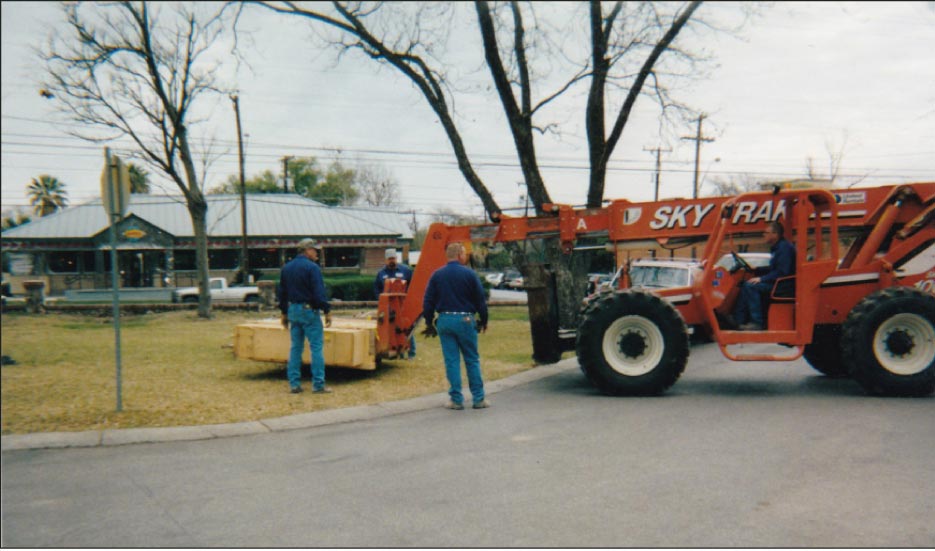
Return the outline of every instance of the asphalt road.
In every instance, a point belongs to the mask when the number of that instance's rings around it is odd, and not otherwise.
[[[694,347],[687,372],[666,396],[655,398],[611,398],[596,394],[571,359],[559,374],[494,394],[491,409],[456,412],[438,408],[358,422],[285,432],[200,441],[73,449],[8,451],[2,453],[2,543],[3,547],[592,547],[935,547],[935,401],[931,399],[884,399],[865,396],[855,382],[822,378],[803,363],[735,364],[723,360],[712,344]]]

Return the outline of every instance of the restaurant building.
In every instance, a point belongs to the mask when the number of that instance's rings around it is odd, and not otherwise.
[[[246,202],[249,267],[254,278],[277,273],[282,265],[296,254],[295,247],[302,238],[313,237],[322,243],[321,263],[325,273],[375,273],[383,266],[385,248],[396,247],[406,260],[413,237],[406,214],[380,207],[332,207],[295,194],[248,194]],[[69,290],[109,288],[111,279],[111,240],[109,220],[99,198],[1,232],[4,278],[18,295],[23,280],[44,280],[47,295],[60,295]],[[194,231],[189,213],[182,196],[136,194],[131,196],[127,214],[116,227],[120,287],[179,287],[196,285]],[[241,242],[241,201],[239,195],[208,195],[207,229],[210,276],[234,279],[240,270]]]

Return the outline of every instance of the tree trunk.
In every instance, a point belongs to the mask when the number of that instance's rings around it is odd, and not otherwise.
[[[176,119],[177,139],[179,146],[179,153],[185,173],[185,181],[187,188],[182,183],[177,181],[186,193],[186,199],[192,220],[195,235],[196,257],[196,267],[199,291],[198,316],[202,318],[211,318],[211,299],[209,285],[209,261],[207,249],[207,202],[199,185],[193,159],[187,137],[187,128],[182,121]]]
[[[526,264],[525,279],[525,284],[533,349],[533,359],[538,364],[551,364],[560,361],[562,352],[558,340],[558,328],[554,295],[554,285],[551,271],[543,263]]]
[[[532,117],[530,101],[530,85],[528,79],[528,71],[523,40],[524,31],[521,17],[517,7],[513,5],[515,32],[514,50],[516,54],[516,61],[521,77],[522,106],[517,104],[510,81],[502,62],[499,51],[493,19],[487,2],[477,1],[475,5],[484,48],[486,62],[494,82],[509,125],[529,196],[538,214],[543,212],[543,204],[551,201],[538,167],[532,128]]]
[[[209,263],[207,251],[207,231],[206,227],[207,211],[207,204],[202,196],[199,201],[193,199],[189,201],[188,206],[192,221],[195,237],[196,263],[197,278],[199,291],[198,316],[204,318],[211,318],[211,298],[209,288]]]
[[[610,67],[609,61],[606,56],[607,38],[604,28],[600,1],[591,0],[590,7],[592,73],[590,87],[586,105],[586,128],[588,139],[590,169],[587,208],[597,208],[602,204],[606,174],[606,164],[603,160],[606,146],[605,131],[605,100],[604,95],[606,80]]]
[[[550,246],[547,250],[554,275],[558,324],[560,328],[571,329],[576,329],[580,320],[579,316],[581,303],[587,292],[587,275],[593,253],[592,251],[577,251],[572,254],[563,254],[557,244],[554,248]]]

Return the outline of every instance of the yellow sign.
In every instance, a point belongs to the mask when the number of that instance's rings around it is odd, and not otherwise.
[[[123,232],[123,236],[128,239],[135,240],[141,239],[146,236],[146,232],[142,230],[138,229],[129,229]]]

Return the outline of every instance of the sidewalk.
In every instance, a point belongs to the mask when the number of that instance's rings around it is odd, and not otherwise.
[[[340,409],[325,410],[263,420],[213,425],[147,428],[114,429],[77,432],[59,432],[4,435],[0,436],[3,451],[56,448],[111,446],[189,440],[199,440],[292,430],[359,421],[442,407],[448,399],[447,393],[443,392],[409,399]],[[485,392],[489,395],[569,370],[577,368],[577,359],[571,358],[555,364],[536,367],[503,379],[485,383]]]

